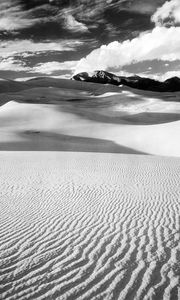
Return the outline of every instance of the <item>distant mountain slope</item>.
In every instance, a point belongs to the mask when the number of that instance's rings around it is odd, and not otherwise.
[[[60,79],[49,77],[39,77],[31,79],[27,81],[26,80],[26,85],[28,88],[43,87],[52,87],[64,89],[79,90],[91,92],[94,94],[94,93],[98,95],[107,92],[119,92],[119,88],[115,86],[111,85],[110,87],[99,86],[101,85],[94,83],[93,84],[91,83],[80,81],[75,81],[67,79]]]
[[[5,79],[1,79],[0,77],[0,93],[11,93],[37,88],[57,88],[70,90],[74,90],[87,91],[94,94],[99,95],[106,92],[119,92],[119,88],[113,85],[105,87],[95,83],[82,82],[78,81],[74,81],[67,79],[58,79],[50,77],[39,77],[28,80],[20,82],[21,81],[16,81]]]
[[[158,81],[148,78],[141,77],[136,75],[134,76],[127,77],[123,76],[118,76],[114,74],[105,71],[99,70],[101,71],[94,71],[91,75],[86,72],[79,73],[75,75],[74,75],[72,79],[79,81],[93,82],[96,83],[117,85],[117,86],[121,85],[130,86],[128,87],[144,90],[154,91],[161,92],[171,92],[180,91],[180,78],[176,77],[170,78],[163,82]]]
[[[21,82],[17,82],[12,80],[4,79],[0,78],[0,93],[5,93],[16,92],[27,89],[27,87],[25,83]]]
[[[83,72],[73,76],[74,80],[64,79],[60,79],[49,77],[39,77],[35,78],[25,81],[20,82],[6,79],[0,79],[0,93],[9,93],[18,92],[24,90],[32,89],[41,87],[50,88],[54,87],[55,88],[85,91],[98,95],[108,92],[119,92],[119,86],[121,85],[132,88],[142,90],[160,92],[171,92],[180,91],[180,78],[176,77],[171,78],[163,82],[158,81],[151,79],[138,76],[137,75],[128,77],[122,76],[117,76],[111,73],[104,71],[96,71],[91,75],[86,72]],[[111,84],[109,85],[101,85],[98,83],[105,84]]]

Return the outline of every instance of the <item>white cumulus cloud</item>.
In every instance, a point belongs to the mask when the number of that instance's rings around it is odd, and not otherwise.
[[[162,81],[163,81],[169,78],[174,77],[179,77],[180,79],[180,71],[169,71],[165,73],[158,76],[158,79]]]
[[[171,61],[175,60],[180,59],[180,27],[170,27],[172,28],[160,27],[159,26],[154,28],[151,32],[145,32],[139,35],[138,37],[131,40],[126,40],[121,43],[116,41],[109,44],[101,46],[100,48],[96,49],[84,58],[81,59],[77,65],[75,74],[76,73],[84,71],[90,71],[99,69],[103,69],[105,70],[113,68],[121,69],[121,67],[135,62],[139,62],[147,60],[152,60],[157,59],[167,61]]]
[[[164,3],[161,7],[156,10],[151,19],[155,24],[154,29],[150,31],[141,33],[139,36],[131,40],[126,40],[122,42],[114,41],[107,45],[103,45],[99,48],[94,50],[88,55],[80,60],[76,68],[75,73],[85,71],[89,72],[94,70],[101,69],[106,70],[117,69],[117,73],[123,66],[144,61],[150,60],[174,61],[180,59],[180,27],[177,25],[180,24],[180,0],[172,0]]]
[[[157,9],[157,10],[152,17],[152,21],[158,26],[171,25],[175,25],[180,24],[180,0],[172,0],[164,3],[164,5]]]

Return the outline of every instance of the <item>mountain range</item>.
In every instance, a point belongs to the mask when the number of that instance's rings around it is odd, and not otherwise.
[[[104,84],[110,84],[118,86],[121,85],[129,86],[129,87],[137,89],[153,91],[162,92],[171,92],[180,91],[180,78],[176,77],[173,77],[168,79],[163,82],[148,78],[142,77],[136,75],[127,77],[123,76],[118,76],[109,72],[101,70],[97,70],[90,74],[87,72],[82,72],[77,74],[72,77],[73,80],[89,82]]]

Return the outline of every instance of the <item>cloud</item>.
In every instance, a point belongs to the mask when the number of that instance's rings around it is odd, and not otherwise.
[[[179,7],[180,5],[179,0],[172,0],[164,4],[165,0],[153,0],[149,1],[139,0],[94,0],[90,1],[78,0],[73,0],[69,1],[65,0],[34,0],[30,1],[24,0],[0,0],[0,31],[7,31],[1,35],[6,34],[6,40],[0,40],[0,55],[2,58],[1,64],[2,68],[8,68],[11,70],[26,69],[27,72],[35,71],[41,73],[53,74],[67,69],[70,73],[76,70],[76,72],[98,69],[117,70],[117,72],[121,71],[122,67],[147,60],[152,60],[156,59],[164,61],[172,61],[180,58],[180,33],[178,25],[180,18]],[[76,60],[101,43],[108,43],[93,51],[87,56],[78,62],[76,67]],[[150,20],[150,14],[153,14],[152,19],[156,27],[153,30],[139,34],[143,30],[147,30],[153,26]],[[117,39],[117,35],[119,40],[108,44],[109,42]],[[13,40],[7,40],[8,36],[11,39],[14,32]],[[93,39],[95,44],[88,42]],[[157,7],[164,2],[161,7],[157,9]],[[60,36],[61,39],[54,38]],[[77,39],[72,39],[73,35]],[[70,53],[65,51],[75,51]],[[65,62],[61,62],[64,58]]]
[[[139,74],[139,76],[144,77],[150,78],[156,80],[160,81],[164,81],[170,78],[175,77],[179,77],[180,79],[180,71],[167,71],[169,72],[161,73],[154,74],[150,73],[147,74],[143,73]]]
[[[156,0],[156,1],[151,0],[151,1],[134,0],[133,2],[130,2],[130,10],[138,12],[145,14],[149,14],[152,15],[156,9],[160,1]]]
[[[51,74],[57,71],[61,71],[65,70],[74,71],[77,64],[77,61],[66,61],[61,63],[56,61],[51,61],[53,62],[41,63],[37,64],[34,68],[31,69],[31,72],[41,73],[50,75]]]
[[[8,0],[4,1],[0,1],[0,31],[12,31],[19,30],[19,29],[31,27],[32,25],[38,22],[39,22],[38,18],[29,18],[29,13],[28,13],[25,11],[23,11],[21,5],[19,5],[19,1],[15,0]]]
[[[47,1],[42,0],[36,1],[31,1],[31,3],[27,3],[22,0],[0,0],[0,31],[11,32],[29,28],[35,25],[40,25],[50,23],[55,23],[64,28],[70,31],[75,32],[88,32],[88,29],[86,25],[75,17],[79,18],[78,14],[79,10],[70,0],[66,8],[64,6],[62,1]],[[83,6],[84,8],[89,6],[87,5]]]
[[[60,52],[65,56],[65,51],[75,51],[77,47],[85,43],[82,41],[76,40],[70,39],[72,40],[61,40],[52,42],[48,41],[44,42],[38,42],[36,43],[30,40],[1,41],[0,50],[0,71],[6,71],[4,70],[15,71],[23,71],[27,73],[40,73],[51,74],[59,71],[62,73],[63,70],[69,70],[70,74],[74,70],[77,63],[77,61],[67,61],[61,62],[55,61],[36,64],[33,68],[32,64],[37,63],[37,53],[41,57],[45,53],[47,59],[55,52]]]
[[[99,28],[102,29],[102,24],[112,26],[116,20],[112,17],[111,19],[111,14],[117,14],[122,11],[125,12],[136,12],[142,14],[146,14],[154,11],[158,4],[161,0],[152,0],[148,3],[144,3],[144,0],[93,0],[89,1],[79,0],[48,0],[0,0],[0,31],[4,31],[12,33],[15,31],[20,31],[24,29],[30,28],[36,25],[44,27],[48,22],[51,27],[53,22],[55,24],[61,29],[66,29],[73,33],[88,33],[95,28]],[[121,22],[121,16],[118,21]]]
[[[42,52],[55,51],[75,51],[76,48],[84,43],[83,41],[71,39],[72,40],[59,40],[52,42],[48,41],[42,42],[34,42],[30,40],[25,40],[5,41],[1,41],[0,50],[0,55],[3,59],[4,58],[14,55],[22,55],[23,57],[28,56]]]
[[[70,13],[65,13],[64,17],[65,21],[65,25],[66,29],[76,32],[87,32],[89,31],[86,25],[82,23],[77,21]]]
[[[25,65],[26,64],[21,61],[22,60],[15,59],[12,57],[10,57],[6,59],[2,59],[0,62],[0,71],[12,70],[15,71],[19,72],[20,71],[30,71],[30,68]]]
[[[48,75],[55,73],[55,75],[61,76],[64,78],[66,74],[70,78],[74,71],[77,64],[77,61],[66,61],[62,62],[54,61],[43,63],[39,63],[32,67],[27,66],[25,62],[24,62],[20,59],[16,59],[13,57],[7,57],[9,58],[2,59],[0,62],[0,71],[8,71],[6,70],[19,72],[22,71],[27,73],[25,74],[32,73],[40,73]],[[66,71],[65,75],[61,73],[63,72],[61,71]]]
[[[88,30],[87,26],[81,22],[76,20],[75,16],[72,15],[70,11],[74,12],[74,9],[60,9],[61,7],[60,2],[54,3],[50,0],[48,4],[47,1],[38,1],[33,4],[29,6],[23,5],[23,1],[17,0],[6,0],[6,4],[4,1],[0,0],[0,31],[17,31],[31,27],[37,24],[41,25],[49,22],[53,22],[59,24],[64,23],[64,27],[69,30],[73,32],[87,32]],[[57,4],[59,6],[51,5],[53,4]]]
[[[140,62],[146,60],[152,60],[157,59],[167,61],[171,61],[175,60],[180,59],[180,28],[178,27],[164,28],[166,27],[155,27],[151,32],[147,32],[140,34],[137,38],[130,40],[126,40],[121,43],[116,41],[106,45],[101,46],[100,48],[93,51],[87,56],[79,61],[76,68],[76,72],[87,71],[99,69],[103,69],[105,70],[113,68],[120,68],[123,66],[136,62]]]
[[[138,73],[138,75],[145,78],[149,78],[160,81],[164,81],[170,78],[175,77],[179,77],[180,79],[180,71],[168,71],[164,73],[151,74],[153,73],[147,73],[141,72],[143,73]],[[128,72],[121,71],[117,73],[115,73],[119,76],[132,76],[135,74]]]
[[[117,69],[117,73],[123,66],[144,61],[158,60],[167,61],[174,61],[180,59],[180,27],[176,26],[180,21],[180,0],[173,0],[164,3],[161,7],[156,10],[151,19],[156,24],[153,30],[140,33],[138,37],[130,40],[126,40],[122,42],[115,41],[110,43],[107,45],[103,45],[99,48],[94,50],[88,55],[84,58],[81,59],[77,65],[75,72],[76,73],[83,71],[91,71],[99,69],[102,69],[111,71],[111,69]],[[170,20],[171,18],[171,27],[170,25]],[[168,27],[166,26],[168,21]]]
[[[163,74],[158,75],[159,80],[162,81],[163,81],[169,78],[175,77],[179,77],[180,79],[180,71],[169,71]]]
[[[178,0],[172,0],[164,3],[164,5],[157,9],[157,10],[154,14],[151,19],[156,25],[157,26],[171,26],[180,25],[180,1]]]

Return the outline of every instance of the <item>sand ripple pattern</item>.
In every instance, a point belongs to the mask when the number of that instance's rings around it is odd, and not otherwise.
[[[12,300],[36,299],[40,300],[49,299],[109,300],[113,299],[126,300],[148,300],[152,299],[173,300],[180,299],[179,279],[180,275],[180,159],[135,155],[90,153],[24,152],[9,153],[1,152],[0,157],[0,289],[1,299]]]

